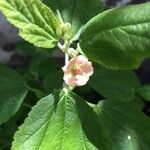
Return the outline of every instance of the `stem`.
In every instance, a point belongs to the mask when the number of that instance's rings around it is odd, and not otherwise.
[[[67,53],[68,53],[68,49],[69,49],[71,43],[69,41],[65,41],[64,45],[63,45],[60,43],[57,44],[58,47],[62,52]]]
[[[63,89],[66,94],[68,93],[69,87],[64,81],[63,85]],[[69,62],[69,57],[68,53],[65,53],[65,64],[66,66]]]
[[[61,43],[57,43],[59,44],[57,45],[59,49],[63,50],[63,45]]]
[[[68,49],[70,46],[70,42],[66,41],[64,45],[62,45],[59,43],[58,42],[58,46],[65,54],[65,64],[66,66],[69,62],[69,58]],[[70,88],[64,81],[63,85],[63,89],[66,94],[67,94]]]
[[[59,42],[57,46],[61,49],[61,51],[65,53],[65,64],[66,66],[69,62],[69,57],[70,57],[68,52],[69,46],[70,48],[71,42],[69,41],[65,41],[64,45],[63,45],[60,43]],[[71,90],[70,86],[68,85],[64,82],[63,85],[63,90],[67,95],[68,93],[68,91]]]
[[[69,54],[67,53],[65,53],[65,65],[67,65],[69,61]]]

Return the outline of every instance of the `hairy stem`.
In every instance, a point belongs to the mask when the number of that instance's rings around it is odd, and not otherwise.
[[[67,53],[65,53],[65,65],[67,65],[69,61],[69,54]]]
[[[58,47],[59,47],[61,51],[65,53],[65,64],[66,66],[69,62],[69,57],[68,50],[70,46],[71,43],[69,41],[65,41],[64,45],[63,45],[60,43],[58,43]],[[70,88],[64,81],[63,86],[63,90],[66,92],[64,93],[68,93],[68,92]]]
[[[63,45],[61,43],[57,43],[59,44],[57,45],[59,49],[63,50],[61,49],[63,49]]]

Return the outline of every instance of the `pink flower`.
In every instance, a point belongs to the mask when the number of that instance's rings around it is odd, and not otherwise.
[[[85,56],[81,55],[80,55],[76,57],[71,59],[67,65],[62,68],[64,73],[64,80],[66,84],[72,87],[77,86],[81,86],[85,85],[88,81],[90,76],[92,75],[94,70],[92,66],[92,63],[88,61],[88,60]]]

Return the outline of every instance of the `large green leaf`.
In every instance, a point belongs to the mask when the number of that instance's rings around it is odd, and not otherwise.
[[[25,85],[26,84],[22,77],[15,71],[11,69],[1,66],[0,67],[0,124],[4,123],[5,122],[11,118],[19,109],[27,93],[27,89]]]
[[[52,150],[56,149],[61,150],[107,150],[107,145],[104,145],[105,137],[101,137],[102,130],[100,130],[98,123],[97,117],[94,112],[92,108],[91,108],[79,97],[72,93],[66,94],[64,92],[58,93],[60,92],[56,92],[44,98],[34,107],[23,125],[19,129],[19,131],[15,134],[14,139],[12,146],[12,150],[33,150],[37,149],[48,150]]]
[[[99,0],[54,0],[43,0],[46,4],[53,8],[54,11],[58,10],[64,22],[68,22],[72,24],[74,32],[75,34],[80,28],[80,27],[84,25],[89,20],[93,17],[100,13],[103,9],[102,2]]]
[[[106,98],[109,98],[117,100],[125,101],[129,101],[133,100],[135,95],[135,91],[140,88],[140,83],[137,77],[133,71],[115,71],[104,68],[99,65],[95,65],[95,69],[94,74],[91,78],[88,84],[93,88],[99,93]]]
[[[149,150],[150,144],[150,118],[149,118],[140,111],[139,110],[139,109],[134,107],[134,105],[129,104],[122,102],[114,101],[109,99],[101,102],[94,108],[98,115],[100,124],[101,124],[106,128],[102,130],[106,133],[102,136],[107,137],[107,139],[106,144],[109,145],[109,150]]]
[[[89,21],[85,26],[80,38],[80,46],[83,52],[89,59],[102,65],[108,68],[115,69],[130,69],[137,68],[140,64],[143,59],[150,56],[150,31],[149,33],[150,27],[150,3],[146,3],[144,4],[136,5],[119,8],[106,11],[100,14]]]
[[[15,26],[19,28],[20,30],[19,34],[26,40],[36,46],[46,48],[51,48],[55,46],[59,38],[60,34],[59,24],[58,20],[51,10],[50,8],[49,8],[45,5],[39,0],[1,0],[0,3],[0,9],[11,23]]]

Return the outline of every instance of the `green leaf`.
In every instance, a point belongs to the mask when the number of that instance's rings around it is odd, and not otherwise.
[[[101,102],[94,108],[98,115],[100,124],[102,124],[105,128],[103,131],[106,133],[102,136],[107,137],[107,139],[106,144],[109,145],[109,149],[112,150],[149,150],[150,144],[150,118],[149,118],[138,109],[140,108],[135,108],[134,105],[129,104],[127,103],[115,101],[109,99]]]
[[[35,94],[38,99],[40,99],[46,96],[46,94],[41,90],[35,88],[29,87],[28,88],[29,90]]]
[[[10,119],[7,123],[2,125],[0,128],[0,150],[6,150],[10,149],[11,143],[13,139],[14,134],[17,130],[17,126],[16,123],[15,123]]]
[[[99,93],[106,98],[109,98],[117,100],[125,101],[129,101],[134,100],[135,92],[140,87],[140,83],[137,77],[133,71],[115,71],[104,68],[99,65],[95,65],[94,70],[94,74],[89,81],[88,84]]]
[[[27,41],[35,45],[36,46],[46,48],[52,48],[57,44],[58,40],[60,37],[59,21],[58,20],[51,10],[50,8],[45,5],[39,0],[18,0],[1,0],[0,3],[0,9],[11,23],[15,26],[19,28],[19,34]]]
[[[44,88],[47,93],[51,93],[55,90],[60,89],[63,85],[63,72],[61,70],[55,69],[53,70],[45,76],[43,80],[43,84]]]
[[[33,45],[23,40],[22,40],[18,42],[16,46],[17,53],[23,56],[32,56],[36,54],[37,52],[37,47],[36,47]]]
[[[137,96],[136,95],[134,100],[130,102],[130,105],[133,106],[134,104],[134,108],[135,107],[141,111],[145,108],[145,104],[144,101],[139,97]]]
[[[36,150],[34,149],[51,150],[57,149],[66,150],[99,150],[103,149],[108,150],[106,145],[104,145],[105,139],[100,136],[103,131],[99,129],[98,125],[97,117],[94,112],[93,109],[88,106],[81,98],[76,95],[72,93],[66,94],[64,92],[58,93],[60,92],[56,92],[40,100],[37,105],[33,108],[25,122],[19,129],[19,131],[15,134],[14,139],[12,146],[12,150]]]
[[[150,56],[150,31],[149,33],[150,27],[150,3],[146,3],[144,4],[136,5],[123,7],[106,11],[100,14],[89,21],[85,26],[80,38],[80,46],[83,52],[89,59],[102,65],[108,68],[115,69],[131,69],[139,67],[140,64],[143,59]]]
[[[35,53],[32,57],[31,63],[29,64],[29,68],[28,70],[30,74],[36,77],[36,78],[45,76],[47,74],[56,68],[57,64],[54,62],[49,54],[44,54],[42,50],[41,52],[43,53]]]
[[[0,67],[0,124],[1,124],[9,120],[19,109],[27,93],[27,89],[25,85],[26,84],[22,77],[15,71],[11,69],[1,66]]]
[[[54,0],[43,0],[46,4],[53,8],[53,9],[56,13],[56,10],[59,11],[60,14],[64,22],[72,23],[71,24],[73,28],[75,34],[87,21],[88,21],[93,17],[100,13],[103,9],[102,2],[99,0]]]
[[[137,94],[143,98],[145,100],[150,101],[150,85],[145,85],[141,87],[137,92]]]

